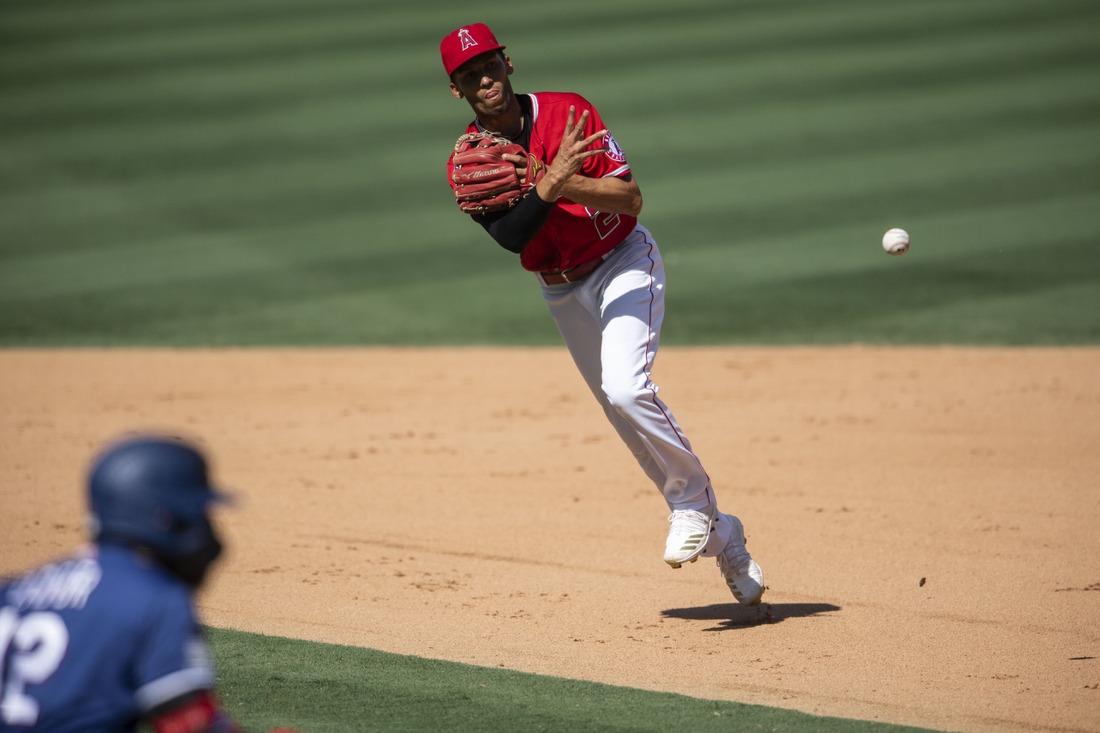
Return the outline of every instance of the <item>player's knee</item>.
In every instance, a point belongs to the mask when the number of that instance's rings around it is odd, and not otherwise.
[[[603,391],[609,403],[618,410],[627,410],[635,404],[647,397],[648,393],[644,386],[631,383],[627,381],[613,381],[605,380],[602,386]]]

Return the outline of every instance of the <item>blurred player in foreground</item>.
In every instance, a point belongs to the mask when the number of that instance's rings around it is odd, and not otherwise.
[[[206,461],[194,447],[173,439],[142,437],[119,442],[102,453],[92,467],[88,485],[93,545],[64,560],[34,570],[0,588],[0,731],[119,733],[132,731],[142,721],[157,733],[219,733],[240,730],[221,708],[214,692],[214,673],[205,641],[192,606],[192,595],[223,548],[210,521],[209,508],[226,497],[210,485]]]

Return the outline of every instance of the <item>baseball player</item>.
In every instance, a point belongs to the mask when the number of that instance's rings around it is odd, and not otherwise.
[[[551,92],[516,94],[510,83],[514,65],[487,25],[477,24],[460,27],[444,38],[439,49],[454,98],[467,100],[475,115],[447,164],[447,176],[460,206],[504,248],[520,255],[520,264],[537,277],[552,316],[579,371],[623,441],[672,509],[664,559],[674,569],[701,556],[714,557],[734,597],[744,605],[758,605],[764,590],[762,571],[747,552],[741,520],[719,511],[710,479],[650,378],[663,319],[665,279],[661,256],[652,235],[636,221],[642,207],[642,196],[624,153],[603,123],[595,107],[578,94]],[[487,136],[497,141],[506,166],[490,160],[490,146],[479,147]]]
[[[240,730],[220,707],[214,692],[214,675],[206,643],[192,608],[192,596],[222,549],[208,516],[209,507],[224,497],[209,483],[205,459],[193,447],[179,441],[145,436],[116,444],[101,455],[92,468],[88,485],[93,543],[71,558],[40,567],[0,588],[0,731],[122,733],[144,722],[156,733],[219,733]]]

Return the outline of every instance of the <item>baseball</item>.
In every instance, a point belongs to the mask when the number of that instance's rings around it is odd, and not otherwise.
[[[905,230],[898,228],[893,228],[886,232],[883,238],[882,243],[884,249],[888,254],[898,256],[903,254],[908,251],[910,243],[910,238],[908,234]]]

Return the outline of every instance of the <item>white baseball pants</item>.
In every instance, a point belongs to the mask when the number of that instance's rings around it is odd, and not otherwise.
[[[648,477],[656,484],[672,510],[701,509],[716,503],[707,475],[669,409],[657,396],[658,388],[649,377],[657,351],[664,312],[665,278],[662,259],[652,235],[640,224],[594,273],[577,283],[542,286],[544,298],[577,367],[609,419]]]

